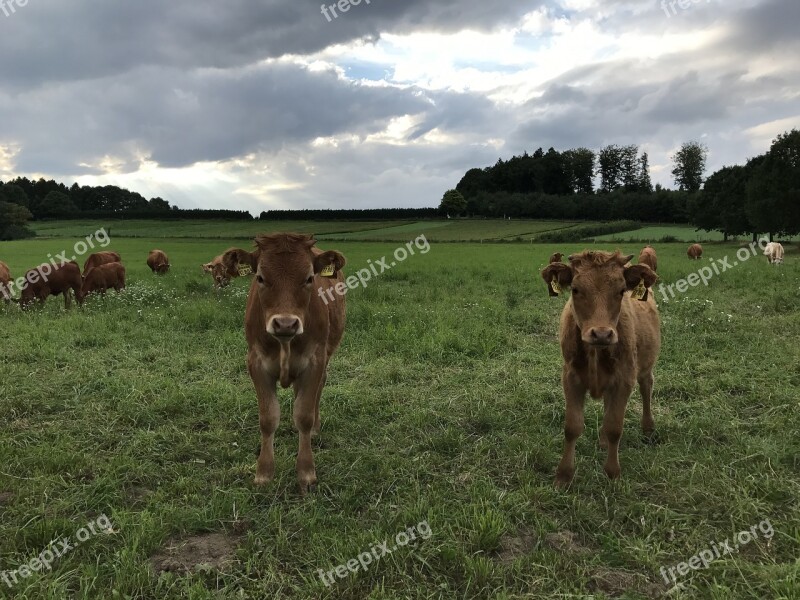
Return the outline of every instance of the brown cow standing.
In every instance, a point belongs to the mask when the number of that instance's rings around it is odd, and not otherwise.
[[[250,288],[245,317],[245,331],[249,348],[247,366],[258,397],[261,444],[255,479],[256,485],[265,485],[275,477],[273,442],[279,420],[280,411],[276,389],[278,382],[284,389],[293,384],[295,396],[293,411],[294,424],[299,432],[299,449],[296,466],[301,495],[314,490],[317,480],[310,439],[320,431],[320,397],[327,378],[328,362],[342,340],[345,322],[345,297],[340,295],[326,305],[321,295],[339,283],[343,288],[345,258],[339,252],[318,250],[311,235],[280,233],[256,237],[256,251],[232,249],[223,254],[223,262],[230,271],[240,264],[248,264],[256,275]],[[325,268],[330,269],[330,277],[321,274]]]
[[[163,251],[156,249],[150,251],[147,260],[147,264],[153,273],[158,274],[165,274],[169,271],[170,265],[168,257]]]
[[[112,262],[95,267],[89,270],[83,278],[82,286],[80,291],[79,300],[82,302],[88,294],[95,292],[100,292],[103,296],[108,289],[115,289],[118,293],[125,288],[126,282],[125,283],[126,272],[125,268],[120,262]]]
[[[222,255],[217,256],[210,262],[202,265],[203,271],[211,274],[215,288],[219,289],[225,287],[230,283],[232,279],[238,278],[241,274],[239,270],[239,265],[235,263],[231,263],[227,265],[223,263],[223,257],[235,249],[231,248]]]
[[[56,266],[46,263],[26,272],[25,277],[25,282],[22,287],[20,299],[20,304],[24,308],[37,299],[43,304],[50,295],[64,294],[65,308],[69,308],[71,304],[70,289],[74,292],[79,305],[83,303],[80,295],[82,282],[80,269],[77,263],[72,260]]]
[[[6,263],[0,260],[0,294],[6,303],[10,302],[12,297],[11,290],[11,276],[10,271]]]
[[[688,249],[687,254],[690,259],[695,260],[700,260],[703,252],[703,247],[699,244],[696,243],[691,245]]]
[[[557,263],[561,262],[563,257],[563,253],[555,253],[551,255],[549,259],[549,263]]]
[[[83,276],[87,274],[90,269],[107,263],[121,262],[121,258],[118,253],[109,251],[104,251],[91,254],[84,263]]]
[[[563,358],[562,382],[566,403],[565,441],[563,455],[556,473],[556,486],[566,486],[573,480],[576,441],[584,429],[584,401],[587,390],[592,397],[604,399],[604,415],[600,435],[601,446],[609,448],[604,468],[609,478],[620,477],[618,452],[627,402],[638,380],[643,403],[642,428],[648,436],[654,429],[651,407],[654,368],[660,348],[660,327],[657,306],[648,289],[641,300],[632,298],[627,292],[636,288],[641,281],[650,289],[658,277],[646,264],[624,267],[632,257],[615,253],[586,251],[569,257],[570,265],[554,264],[544,269],[541,275],[552,291],[552,283],[555,279],[561,287],[571,287],[572,293],[562,312],[560,327],[560,339]]]
[[[649,245],[641,250],[638,260],[638,264],[644,264],[650,267],[654,272],[657,271],[657,256],[655,250]]]

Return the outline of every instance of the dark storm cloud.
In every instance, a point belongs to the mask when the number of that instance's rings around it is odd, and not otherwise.
[[[374,0],[368,5],[364,2],[329,22],[321,13],[321,0],[218,0],[139,0],[128,2],[114,2],[107,0],[31,0],[9,17],[0,18],[0,82],[21,87],[52,81],[95,78],[127,71],[138,67],[157,65],[182,68],[212,67],[227,68],[287,54],[308,55],[336,43],[345,43],[357,39],[375,39],[381,32],[456,31],[464,28],[485,29],[513,22],[544,0],[493,0]]]

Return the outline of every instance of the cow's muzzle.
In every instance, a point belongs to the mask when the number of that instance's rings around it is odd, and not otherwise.
[[[282,314],[272,317],[269,321],[267,327],[267,332],[279,340],[289,340],[303,333],[303,327],[302,322],[297,316],[293,315]]]
[[[592,346],[601,347],[607,347],[616,344],[618,341],[617,331],[613,328],[607,327],[591,327],[582,337],[583,341]]]

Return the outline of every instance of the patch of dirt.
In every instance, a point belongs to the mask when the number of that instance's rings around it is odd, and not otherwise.
[[[666,586],[651,581],[645,576],[639,573],[605,568],[597,568],[592,575],[590,587],[595,590],[603,592],[612,597],[619,597],[626,593],[633,592],[652,599],[662,598],[667,590]]]
[[[520,557],[525,555],[536,547],[538,540],[534,534],[528,531],[522,530],[513,535],[507,534],[501,537],[500,544],[497,554],[498,560],[504,563],[510,563]]]
[[[561,552],[565,554],[578,555],[587,554],[591,550],[580,543],[576,534],[567,530],[553,533],[546,535],[546,540],[550,547],[557,551]]]
[[[2,505],[9,504],[14,495],[12,492],[0,492],[0,505]]]
[[[233,561],[239,542],[239,536],[234,536],[221,533],[207,533],[179,540],[169,540],[163,549],[151,557],[151,564],[156,575],[167,572],[183,575],[196,570],[205,570],[209,568],[218,569]]]

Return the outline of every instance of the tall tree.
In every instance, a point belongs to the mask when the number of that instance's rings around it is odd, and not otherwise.
[[[768,153],[753,170],[752,176],[747,185],[747,214],[759,232],[775,233],[793,235],[800,233],[800,130],[794,129],[792,131],[779,135],[773,143]]]
[[[467,207],[467,203],[461,193],[454,189],[452,189],[445,192],[439,208],[440,211],[448,215],[457,216],[463,213]]]
[[[649,165],[649,157],[647,152],[643,152],[639,160],[638,176],[638,180],[637,184],[638,190],[647,193],[653,193],[653,187],[650,174]]]
[[[598,170],[601,179],[600,192],[609,193],[622,186],[623,182],[623,152],[621,147],[612,144],[606,146],[600,150],[598,161],[599,165]]]
[[[595,154],[592,150],[582,147],[570,150],[568,150],[564,155],[569,166],[570,182],[570,186],[574,193],[583,194],[592,194],[594,190]]]
[[[622,181],[622,185],[625,191],[638,191],[639,185],[640,173],[638,157],[638,146],[634,145],[629,145],[620,147],[622,171],[621,175]]]
[[[707,146],[695,141],[691,141],[683,144],[676,154],[672,157],[673,163],[673,168],[672,173],[679,188],[679,190],[694,193],[700,191],[703,181],[703,175],[705,171],[708,151]]]

